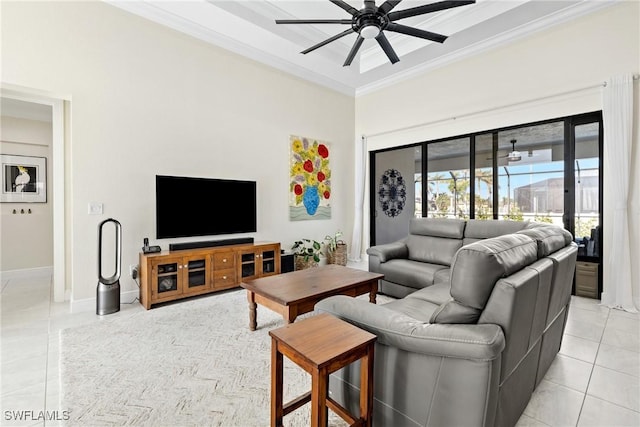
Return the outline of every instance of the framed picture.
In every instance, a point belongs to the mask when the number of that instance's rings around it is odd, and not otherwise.
[[[46,176],[46,158],[29,156],[0,154],[0,163],[2,174],[2,190],[0,194],[0,202],[8,203],[46,203],[47,199]]]

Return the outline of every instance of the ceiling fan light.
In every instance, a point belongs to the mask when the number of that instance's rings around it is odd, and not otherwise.
[[[380,34],[380,28],[374,25],[367,25],[361,28],[359,33],[362,38],[367,39],[372,39],[376,37]]]
[[[521,155],[519,151],[511,151],[513,152],[509,153],[508,158],[507,156],[508,161],[514,161],[512,162],[519,161],[522,159]]]

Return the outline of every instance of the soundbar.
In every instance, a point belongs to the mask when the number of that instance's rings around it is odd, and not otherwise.
[[[190,249],[194,249],[211,247],[231,245],[254,243],[254,238],[250,237],[246,237],[244,238],[239,238],[225,239],[213,241],[186,242],[184,243],[174,243],[169,245],[169,251]]]

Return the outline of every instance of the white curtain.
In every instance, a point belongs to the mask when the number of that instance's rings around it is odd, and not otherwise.
[[[611,77],[606,83],[603,93],[604,157],[604,168],[606,176],[609,181],[606,186],[610,190],[606,197],[613,211],[612,222],[603,226],[612,229],[608,237],[611,241],[609,253],[604,253],[603,290],[601,297],[602,304],[628,311],[637,312],[633,299],[633,289],[631,271],[628,212],[629,185],[631,157],[633,118],[633,75],[629,75]]]
[[[351,247],[349,257],[351,261],[359,262],[361,258],[363,227],[364,204],[364,200],[366,173],[366,139],[363,135],[360,142],[356,141],[355,154],[355,206],[354,223],[352,235]]]

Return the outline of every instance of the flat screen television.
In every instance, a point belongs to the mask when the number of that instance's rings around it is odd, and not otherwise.
[[[251,181],[156,175],[156,239],[256,232],[256,181]]]

